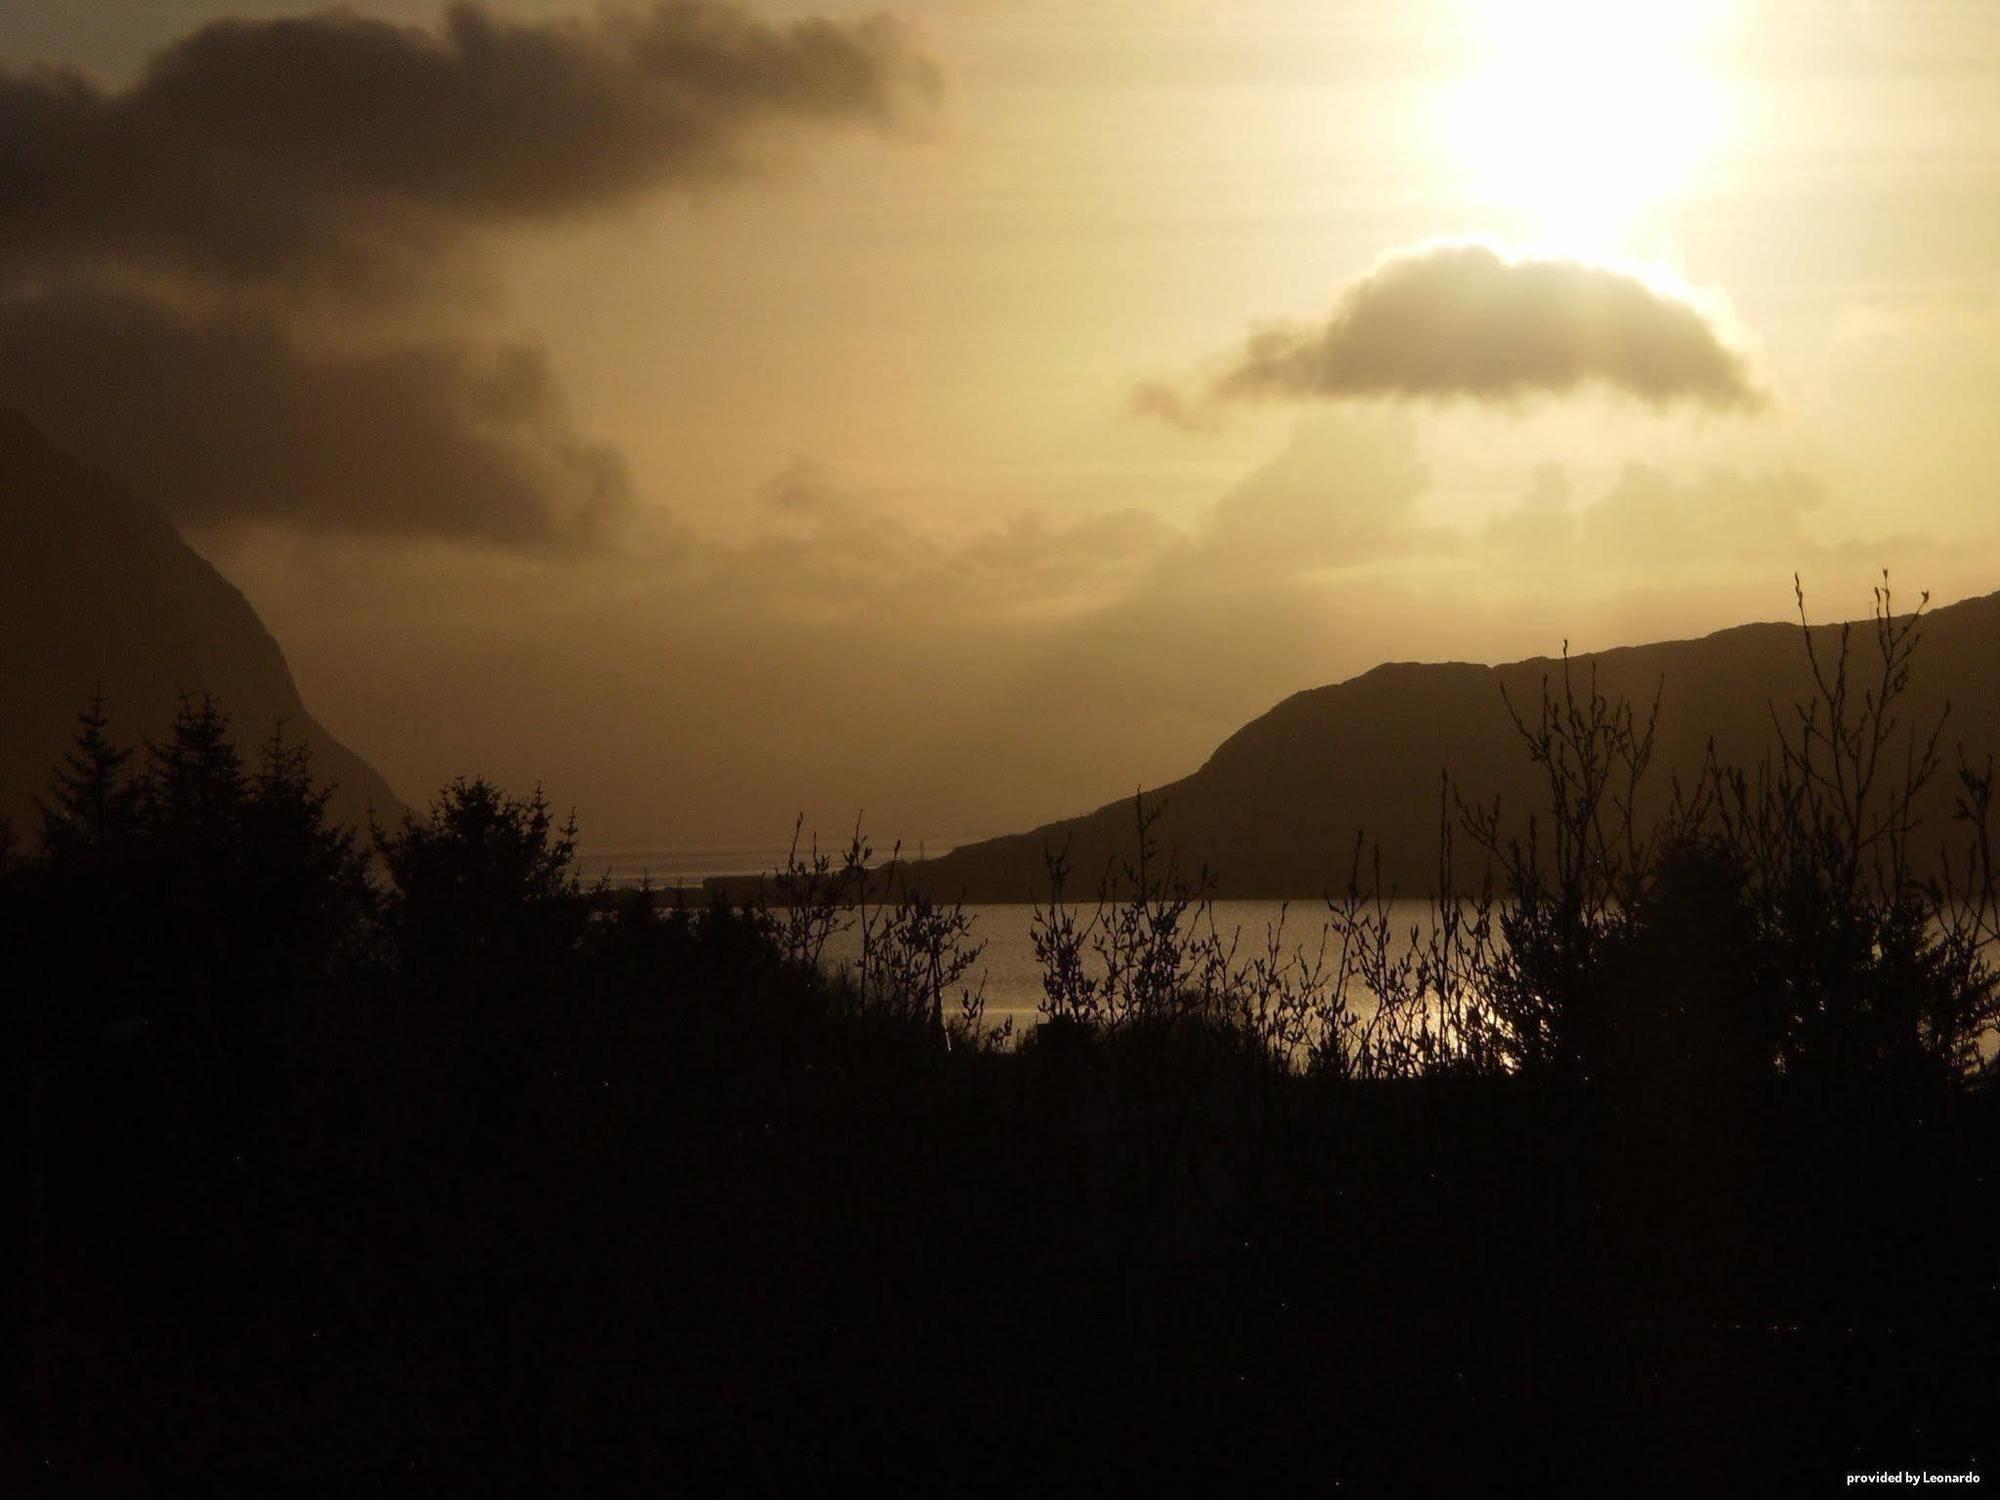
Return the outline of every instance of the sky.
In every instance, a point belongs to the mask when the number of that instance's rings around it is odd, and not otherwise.
[[[1795,571],[1817,618],[1865,614],[1876,579],[1943,602],[2000,587],[1992,397],[2000,359],[2000,6],[1915,0],[929,0],[884,14],[876,4],[492,5],[45,1],[0,9],[0,396],[158,500],[265,617],[317,714],[417,801],[460,771],[546,787],[595,849],[770,844],[793,823],[940,844],[1063,817],[1191,771],[1228,732],[1285,696],[1392,659],[1500,660],[1689,634],[1789,613]]]

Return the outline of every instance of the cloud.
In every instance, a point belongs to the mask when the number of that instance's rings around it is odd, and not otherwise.
[[[165,48],[130,87],[113,93],[74,71],[0,72],[0,253],[13,266],[84,260],[153,267],[232,285],[255,279],[336,286],[348,294],[380,295],[422,286],[433,258],[467,230],[576,215],[651,191],[744,176],[788,131],[843,125],[891,127],[936,93],[936,69],[894,21],[766,23],[721,0],[675,0],[643,13],[606,12],[598,21],[508,22],[473,4],[452,6],[437,31],[343,13],[209,24]]]
[[[821,519],[830,514],[845,514],[853,509],[853,499],[841,486],[826,465],[808,456],[795,454],[788,464],[761,487],[760,498],[777,515],[806,519]]]
[[[200,524],[229,520],[281,521],[306,529],[472,538],[516,546],[569,547],[600,539],[632,506],[630,483],[620,456],[576,432],[543,355],[529,347],[443,340],[373,344],[354,351],[314,348],[298,340],[267,313],[241,310],[189,315],[150,300],[84,287],[0,304],[0,402],[26,406],[56,438],[135,482],[172,513]]]
[[[1560,579],[1565,586],[1628,589],[1665,580],[1711,582],[1734,576],[1764,577],[1836,558],[1840,550],[1819,539],[1808,520],[1824,508],[1827,493],[1819,480],[1792,469],[1756,474],[1721,465],[1678,476],[1636,461],[1627,464],[1605,490],[1578,506],[1569,474],[1560,465],[1543,464],[1520,502],[1491,516],[1475,540],[1479,556],[1545,586]],[[1906,537],[1878,543],[1904,556],[1912,542]]]
[[[1710,572],[1741,565],[1744,559],[1757,569],[1771,569],[1771,559],[1812,560],[1826,549],[1809,535],[1804,518],[1824,503],[1823,489],[1815,479],[1794,471],[1752,476],[1718,467],[1681,481],[1644,464],[1628,465],[1612,488],[1581,514],[1580,540],[1596,557],[1650,572],[1678,565]]]
[[[982,621],[1045,619],[1104,604],[1128,589],[1181,534],[1148,511],[1124,509],[1055,519],[1032,507],[1016,511],[998,524],[969,531],[938,528],[892,509],[810,456],[797,456],[759,488],[763,509],[748,540],[733,546],[711,545],[700,552],[701,580],[685,579],[676,588],[684,604],[699,592],[724,609],[743,607],[756,616],[809,622],[894,620],[898,629],[922,629],[923,622],[964,616]]]
[[[1134,386],[1127,406],[1132,415],[1154,417],[1185,432],[1195,433],[1213,431],[1220,425],[1220,414],[1215,403],[1188,394],[1170,382],[1150,379]]]
[[[1124,509],[1056,521],[1040,510],[1030,508],[966,543],[953,558],[953,584],[960,596],[991,600],[995,613],[1056,615],[1068,610],[1099,607],[1129,591],[1183,540],[1180,533],[1148,510]]]
[[[1204,517],[1188,564],[1196,572],[1233,581],[1293,579],[1310,572],[1364,567],[1410,556],[1454,550],[1459,538],[1422,522],[1418,507],[1432,480],[1420,457],[1415,428],[1404,413],[1315,410],[1297,419],[1284,450],[1221,497]]]
[[[276,520],[304,530],[458,537],[533,549],[594,544],[635,508],[623,459],[576,430],[545,355],[494,334],[481,289],[484,234],[574,218],[661,191],[707,186],[759,172],[801,135],[845,126],[893,131],[936,94],[937,72],[906,30],[890,20],[764,22],[725,0],[669,0],[644,11],[605,10],[594,20],[506,21],[476,4],[455,5],[430,29],[342,12],[207,24],[165,47],[128,87],[112,90],[73,70],[0,71],[0,397],[196,524]]]
[[[1496,552],[1546,561],[1566,556],[1577,544],[1578,520],[1573,504],[1573,487],[1565,470],[1556,463],[1538,464],[1529,490],[1517,505],[1490,518],[1483,533],[1484,544]]]
[[[1769,400],[1725,316],[1677,285],[1629,266],[1512,253],[1485,240],[1439,241],[1391,254],[1344,293],[1324,323],[1273,325],[1254,332],[1228,364],[1193,395],[1154,383],[1136,390],[1133,407],[1191,430],[1209,424],[1227,403],[1264,400],[1411,398],[1504,402],[1601,386],[1656,406],[1682,402],[1720,410],[1755,411]]]

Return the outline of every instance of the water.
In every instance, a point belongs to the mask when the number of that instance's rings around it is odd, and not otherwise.
[[[1031,940],[1032,905],[995,903],[965,906],[972,920],[971,941],[986,946],[960,986],[984,986],[987,1019],[996,1026],[1012,1018],[1018,1031],[1033,1024],[1043,997],[1042,972]],[[780,842],[723,844],[707,847],[650,847],[589,851],[578,857],[579,872],[588,884],[602,877],[619,887],[635,887],[647,879],[658,891],[684,888],[697,893],[704,878],[764,874],[784,866],[792,849],[789,839]],[[1310,961],[1325,929],[1326,911],[1321,901],[1215,901],[1202,916],[1200,931],[1206,933],[1209,918],[1226,945],[1235,937],[1237,965],[1264,951],[1271,927],[1282,922],[1283,949],[1287,954],[1303,949]],[[1398,950],[1408,946],[1412,927],[1428,931],[1433,911],[1426,900],[1391,902],[1392,925]],[[830,966],[852,965],[861,950],[858,929],[833,935],[823,958]],[[940,855],[966,839],[923,840],[925,852]],[[838,858],[843,848],[823,837],[820,849]],[[1079,925],[1090,918],[1089,906],[1077,910]],[[802,841],[798,856],[809,858],[810,845]],[[1087,966],[1095,973],[1101,968],[1092,959]],[[1365,1005],[1373,996],[1355,997]]]
[[[1033,1024],[1043,995],[1042,972],[1031,942],[1034,907],[1021,904],[968,904],[964,911],[973,918],[971,940],[986,947],[961,984],[976,987],[983,979],[988,1021],[997,1025],[1012,1017],[1018,1030]],[[1237,967],[1265,950],[1269,930],[1282,921],[1281,943],[1286,954],[1303,949],[1309,961],[1318,949],[1327,916],[1322,902],[1215,901],[1196,930],[1206,934],[1209,914],[1225,947],[1235,935]],[[1391,919],[1399,950],[1407,946],[1412,926],[1427,932],[1432,918],[1431,903],[1421,900],[1391,902]],[[834,935],[823,958],[830,965],[851,965],[859,955],[860,941],[858,930]],[[1079,926],[1089,919],[1091,907],[1077,911]],[[1328,968],[1332,968],[1337,951],[1329,945]]]
[[[656,889],[699,888],[704,878],[758,876],[784,867],[793,851],[789,837],[783,840],[712,845],[703,847],[641,847],[583,851],[575,862],[586,885],[604,877],[617,887],[635,887],[648,880]],[[935,857],[975,838],[961,837],[905,842],[905,857]],[[847,848],[847,835],[821,835],[818,850],[838,863]],[[809,861],[812,853],[811,837],[802,837],[796,853],[801,861]],[[887,857],[887,847],[876,848],[876,861]]]
[[[1023,904],[969,904],[963,909],[972,919],[970,941],[985,946],[960,986],[983,987],[988,1024],[998,1026],[1012,1019],[1017,1035],[1035,1024],[1043,997],[1042,972],[1031,941],[1034,907]],[[683,885],[698,891],[705,876],[765,873],[785,864],[789,844],[601,853],[579,859],[587,880],[606,874],[615,884],[636,886],[645,875],[661,890]],[[1302,951],[1310,962],[1326,930],[1327,912],[1320,900],[1291,901],[1215,901],[1202,916],[1199,931],[1205,934],[1209,918],[1226,946],[1234,936],[1236,967],[1264,951],[1270,929],[1280,924],[1283,954]],[[1388,902],[1393,959],[1429,933],[1436,915],[1432,903],[1424,898]],[[824,958],[829,965],[852,965],[860,953],[860,932],[851,929],[831,936]],[[1350,999],[1358,1013],[1372,1010],[1375,996],[1350,988]],[[1989,1034],[1981,1040],[1982,1057],[2000,1054],[2000,1034]],[[1988,944],[1988,961],[2000,966],[2000,945]],[[1090,918],[1089,905],[1077,909],[1079,926]],[[1329,941],[1328,970],[1337,962],[1337,950]],[[1102,968],[1087,954],[1087,967],[1096,974]],[[957,993],[946,997],[947,1007],[956,1004]]]
[[[657,889],[684,887],[699,888],[704,878],[769,872],[785,864],[790,843],[774,843],[665,848],[656,847],[589,851],[580,854],[575,864],[586,885],[604,877],[617,887],[634,887],[647,880]]]

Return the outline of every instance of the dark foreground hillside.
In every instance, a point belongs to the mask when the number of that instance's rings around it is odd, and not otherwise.
[[[1075,1493],[1200,1480],[1239,1494],[1290,1481],[1371,1491],[1539,1490],[1550,1473],[1617,1474],[1616,1493],[1668,1492],[1722,1469],[1735,1491],[1830,1492],[1848,1470],[1990,1466],[1997,1381],[1995,1098],[1903,1099],[1778,1087],[1724,1099],[1441,1077],[1347,1085],[1285,1078],[1202,1031],[1140,1026],[1111,1039],[1041,1033],[1017,1055],[947,1055],[919,1031],[830,1015],[826,1000],[725,921],[607,939],[589,968],[532,994],[484,989],[444,1015],[393,986],[354,1007],[316,1008],[269,1042],[267,1091],[144,1039],[69,1035],[47,1101],[48,1241],[8,1406],[6,1473],[49,1494],[548,1491],[690,1486],[720,1492]]]
[[[60,774],[37,853],[12,859],[0,888],[7,985],[7,1179],[24,1214],[5,1245],[9,1322],[0,1486],[21,1493],[821,1493],[1380,1492],[1823,1493],[1880,1469],[1991,1473],[2000,1385],[2000,1098],[1985,1060],[1997,1006],[1980,925],[1937,936],[1921,887],[1857,877],[1806,796],[1778,846],[1742,844],[1726,810],[1684,825],[1625,867],[1586,858],[1546,888],[1527,865],[1497,905],[1506,951],[1463,933],[1403,977],[1378,969],[1372,1019],[1299,969],[1209,965],[1171,880],[1082,932],[1047,911],[1047,1020],[1011,1048],[981,1036],[976,999],[955,996],[968,936],[955,911],[796,868],[776,909],[680,911],[578,888],[571,836],[542,804],[463,781],[377,841],[380,883],[293,756],[239,762],[212,705],[191,705],[146,763],[123,760],[89,721]],[[869,972],[837,983],[811,964],[831,925],[872,923]],[[1100,983],[1072,963],[1082,941],[1123,967]],[[1963,784],[1990,851],[1991,803]],[[1576,745],[1621,743],[1594,715]]]

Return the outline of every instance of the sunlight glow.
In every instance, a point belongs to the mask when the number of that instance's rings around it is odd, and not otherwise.
[[[1577,252],[1616,250],[1641,213],[1684,190],[1724,131],[1723,91],[1710,59],[1730,20],[1727,0],[1463,0],[1471,8],[1476,50],[1473,72],[1449,93],[1445,125],[1450,145],[1470,178],[1467,190],[1480,202],[1521,216],[1535,237]]]

